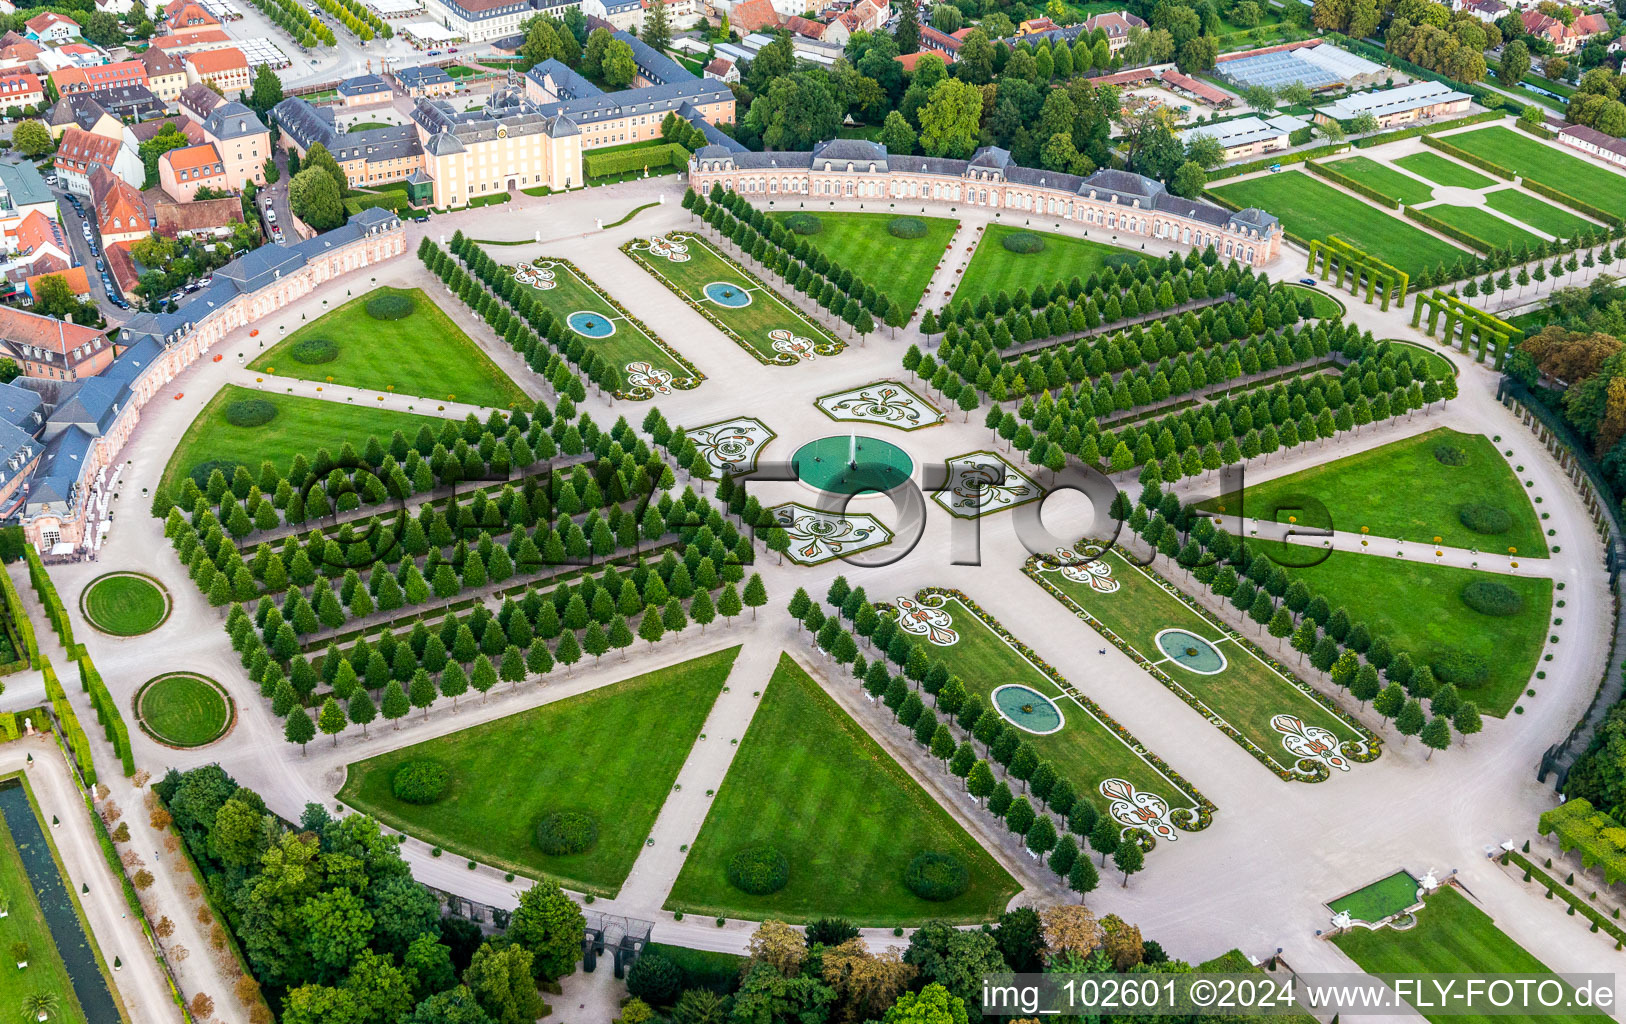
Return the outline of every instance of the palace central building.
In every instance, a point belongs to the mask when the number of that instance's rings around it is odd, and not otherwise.
[[[1006,150],[993,147],[980,148],[970,160],[890,155],[882,144],[861,140],[834,140],[804,152],[736,152],[722,146],[703,146],[689,163],[692,188],[704,195],[715,184],[752,198],[776,198],[925,200],[1011,210],[1068,220],[1118,236],[1160,240],[1201,249],[1211,244],[1222,257],[1262,267],[1278,257],[1284,234],[1276,217],[1254,207],[1233,212],[1206,200],[1184,198],[1170,194],[1160,181],[1127,171],[1102,169],[1086,177],[1017,165]]]

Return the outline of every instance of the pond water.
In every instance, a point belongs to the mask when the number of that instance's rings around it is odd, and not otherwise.
[[[1026,686],[1018,684],[1008,684],[996,688],[991,695],[994,704],[1001,714],[1019,728],[1032,733],[1046,734],[1058,731],[1064,723],[1063,715],[1055,703],[1045,696]]]
[[[114,1022],[120,1019],[105,978],[74,908],[71,895],[53,857],[44,832],[20,779],[0,780],[0,811],[11,834],[77,998],[90,1022]]]
[[[837,435],[818,439],[804,444],[793,453],[792,462],[799,479],[818,489],[838,494],[850,495],[873,491],[884,492],[903,484],[910,476],[913,466],[912,458],[902,449],[887,441],[863,435]]]
[[[599,313],[586,311],[579,311],[567,315],[567,324],[575,332],[589,338],[606,338],[615,332],[615,326],[611,319]]]
[[[707,299],[719,305],[734,308],[744,307],[752,303],[750,293],[738,285],[725,282],[713,282],[703,287],[703,292]]]
[[[1200,674],[1214,674],[1224,669],[1226,662],[1224,657],[1212,643],[1185,630],[1169,629],[1157,634],[1156,642],[1163,653],[1174,660],[1183,667]]]

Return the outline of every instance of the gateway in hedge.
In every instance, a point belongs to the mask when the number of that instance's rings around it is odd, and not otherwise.
[[[1020,166],[1004,148],[981,147],[970,160],[890,155],[884,145],[863,140],[837,139],[803,152],[734,152],[720,145],[703,146],[689,162],[691,187],[704,195],[715,185],[756,199],[790,195],[824,198],[926,199],[1054,216],[1125,235],[1164,240],[1201,249],[1212,244],[1222,256],[1257,266],[1267,265],[1279,255],[1283,235],[1275,216],[1254,207],[1231,212],[1212,202],[1174,197],[1159,181],[1126,171],[1104,169],[1086,177]]]

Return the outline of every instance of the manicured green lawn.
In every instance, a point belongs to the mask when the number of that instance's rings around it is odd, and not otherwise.
[[[169,602],[163,590],[147,577],[135,574],[116,574],[94,580],[83,594],[81,609],[88,620],[103,632],[118,636],[132,636],[145,633],[157,627],[169,612]]]
[[[255,473],[263,460],[269,460],[285,473],[296,453],[308,456],[324,445],[335,453],[344,440],[350,440],[359,451],[368,434],[375,434],[386,442],[394,429],[401,429],[411,438],[422,424],[438,430],[443,422],[440,418],[257,390],[227,384],[210,401],[181,437],[164,471],[161,486],[172,495],[186,474],[204,462],[242,463]],[[224,411],[232,402],[251,399],[267,400],[277,408],[277,417],[259,427],[238,427],[227,422]]]
[[[1352,621],[1365,621],[1374,634],[1387,636],[1395,650],[1409,651],[1415,664],[1434,664],[1451,651],[1478,658],[1488,671],[1482,683],[1458,687],[1464,697],[1475,701],[1483,713],[1503,717],[1521,696],[1546,646],[1553,588],[1549,579],[1449,567],[1423,562],[1425,547],[1413,544],[1404,559],[1384,555],[1332,552],[1325,562],[1306,568],[1284,567],[1290,576],[1301,577],[1334,608],[1344,606]],[[1492,580],[1512,588],[1523,600],[1522,610],[1511,616],[1491,617],[1469,608],[1459,595],[1474,580]]]
[[[1291,233],[1306,240],[1318,240],[1334,235],[1413,276],[1440,263],[1451,266],[1464,251],[1354,197],[1301,171],[1285,171],[1213,188],[1211,192],[1243,207],[1259,207],[1277,216]]]
[[[975,693],[991,708],[990,694],[997,687],[1012,683],[1025,685],[1058,705],[1066,721],[1057,732],[1028,736],[1041,758],[1053,761],[1060,775],[1069,778],[1079,796],[1089,796],[1101,813],[1106,813],[1109,801],[1098,791],[1101,783],[1110,778],[1126,779],[1139,791],[1155,793],[1167,801],[1172,811],[1196,803],[1192,796],[1133,751],[1120,735],[1060,688],[958,600],[950,598],[943,604],[960,639],[949,647],[930,646],[929,655],[941,660],[950,672],[960,676],[968,693]],[[1109,716],[1113,709],[1104,707],[1103,712]]]
[[[368,121],[370,122],[359,122],[350,126],[347,130],[347,133],[354,133],[381,128],[392,127],[388,123]]]
[[[1314,316],[1320,318],[1341,319],[1346,311],[1342,301],[1321,290],[1290,283],[1276,285],[1291,291],[1295,294],[1295,302],[1300,295],[1310,297]]]
[[[300,328],[249,364],[251,369],[312,381],[331,380],[336,383],[383,391],[390,387],[401,393],[506,408],[530,402],[524,392],[435,304],[447,298],[432,299],[420,289],[380,288],[355,298]],[[414,311],[403,319],[383,320],[371,316],[364,307],[369,300],[388,294],[404,294],[414,301]],[[293,357],[292,347],[304,338],[335,342],[339,351],[336,357],[325,363],[303,364]]]
[[[736,342],[752,351],[765,361],[771,361],[781,354],[774,347],[773,333],[783,331],[819,345],[841,346],[842,341],[771,292],[756,276],[725,260],[708,242],[697,235],[680,236],[689,259],[676,262],[650,253],[643,242],[625,252],[674,292],[698,305],[727,326],[737,335]],[[742,306],[729,306],[708,298],[704,289],[713,283],[747,292],[750,302]]]
[[[740,650],[732,648],[451,734],[352,763],[338,799],[418,838],[438,845],[459,858],[475,859],[518,873],[546,875],[581,891],[612,896],[624,881]],[[556,810],[588,813],[597,822],[597,843],[582,853],[555,856],[543,853],[534,839],[539,821]],[[447,796],[430,805],[409,804],[394,797],[391,784],[394,768],[413,759],[436,759],[451,768],[452,780]]]
[[[59,954],[12,834],[0,820],[0,891],[9,901],[9,915],[0,921],[0,1004],[8,1008],[12,1019],[21,1020],[21,1003],[26,996],[40,992],[54,994],[58,1000],[58,1009],[51,1014],[52,1024],[82,1024],[88,1020],[75,994],[64,963]],[[26,943],[28,968],[17,969],[10,949],[17,942]]]
[[[1429,185],[1365,156],[1353,156],[1325,164],[1330,168],[1393,199],[1412,205],[1433,199],[1433,191]]]
[[[1494,209],[1558,238],[1573,238],[1586,231],[1596,230],[1598,226],[1543,199],[1512,188],[1507,188],[1485,193],[1487,205]]]
[[[1559,190],[1569,196],[1620,216],[1626,216],[1626,177],[1582,158],[1568,155],[1555,145],[1550,145],[1515,130],[1497,125],[1449,136],[1442,140],[1455,147],[1474,154],[1523,177]]]
[[[1020,887],[1010,875],[787,655],[783,654],[667,902],[667,908],[711,916],[805,920],[837,915],[868,925],[907,924],[933,918],[975,923],[996,918]],[[937,904],[917,897],[903,883],[909,859],[926,850],[954,855],[969,869],[971,883],[965,894]],[[776,893],[755,897],[736,888],[727,880],[727,865],[738,849],[771,844],[789,859],[789,883]]]
[[[1398,339],[1382,339],[1392,345],[1410,350],[1415,360],[1419,355],[1428,361],[1436,377],[1443,379],[1444,375],[1456,376],[1458,371],[1454,363],[1446,356],[1436,349],[1412,342]]]
[[[1403,869],[1330,902],[1327,906],[1335,913],[1347,911],[1355,921],[1375,923],[1403,911],[1417,902],[1418,881]]]
[[[1012,295],[1019,289],[1032,290],[1036,285],[1048,289],[1059,280],[1065,282],[1077,275],[1082,281],[1103,267],[1137,263],[1141,254],[1122,248],[1088,239],[1038,231],[1015,225],[991,224],[986,229],[951,301],[956,303],[963,299],[974,303],[982,295],[995,296],[1002,290]],[[1016,253],[1005,248],[1001,240],[1018,231],[1040,235],[1046,246],[1038,253]],[[1103,227],[1095,229],[1097,234],[1110,238],[1110,231]]]
[[[937,265],[945,259],[947,246],[958,222],[953,218],[915,217],[927,225],[927,234],[918,238],[899,238],[889,233],[887,226],[898,217],[892,214],[820,212],[815,215],[821,223],[821,231],[805,238],[827,256],[864,277],[896,305],[900,305],[912,315],[918,305]],[[772,214],[781,219],[790,215],[788,211]]]
[[[1552,970],[1496,927],[1491,918],[1456,890],[1445,886],[1426,898],[1424,909],[1418,912],[1416,926],[1404,931],[1354,928],[1334,937],[1332,941],[1366,973],[1551,974]],[[1582,1021],[1604,1024],[1612,1019],[1602,1014],[1550,1015],[1502,1015],[1488,1016],[1424,1014],[1427,1019],[1445,1024],[1559,1024]],[[1581,926],[1576,924],[1577,942],[1583,939]]]
[[[1516,248],[1521,245],[1537,245],[1542,241],[1539,237],[1518,226],[1481,209],[1440,204],[1431,206],[1421,211],[1461,230],[1495,248],[1505,248],[1510,245]]]
[[[1486,436],[1440,428],[1265,482],[1247,484],[1244,515],[1281,520],[1291,511],[1304,525],[1355,533],[1366,527],[1373,535],[1426,543],[1438,535],[1447,546],[1499,552],[1515,546],[1520,554],[1545,557],[1547,548],[1538,516],[1508,462]],[[1471,503],[1502,507],[1513,520],[1508,532],[1493,535],[1475,533],[1462,524],[1458,511]],[[1441,448],[1457,448],[1467,459],[1462,466],[1445,465],[1435,454]],[[1304,495],[1321,501],[1331,520],[1293,503]],[[1204,503],[1206,509],[1235,504],[1227,496]]]
[[[224,732],[231,720],[231,708],[217,684],[190,674],[179,673],[161,677],[146,684],[136,695],[136,719],[159,740],[176,747],[196,747],[212,742]]]
[[[1148,664],[1153,664],[1276,761],[1282,770],[1291,770],[1298,759],[1282,747],[1283,736],[1269,725],[1275,715],[1286,713],[1333,732],[1340,740],[1358,740],[1360,733],[1300,690],[1243,647],[1225,638],[1225,629],[1198,613],[1113,551],[1103,558],[1119,588],[1111,593],[1096,592],[1088,582],[1075,582],[1056,570],[1041,576],[1137,651]],[[1184,667],[1159,646],[1156,634],[1169,629],[1183,630],[1214,645],[1227,662],[1217,674],[1203,674]]]
[[[571,315],[580,312],[597,315],[592,324],[609,324],[614,331],[606,337],[593,336],[602,328],[588,325],[590,318],[576,318],[584,330],[578,330],[589,348],[598,351],[621,369],[623,376],[627,376],[626,365],[635,362],[645,362],[671,373],[674,379],[688,379],[692,374],[665,344],[653,338],[613,306],[591,281],[568,265],[543,259],[530,264],[534,269],[552,274],[551,280],[538,280],[537,283],[552,284],[551,288],[530,287],[532,298],[566,322],[569,329]]]
[[[1394,164],[1441,185],[1477,189],[1496,184],[1496,180],[1440,154],[1429,150],[1393,159]]]

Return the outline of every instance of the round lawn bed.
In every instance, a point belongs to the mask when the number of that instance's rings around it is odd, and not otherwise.
[[[909,217],[896,217],[889,222],[887,230],[892,236],[902,239],[916,239],[924,237],[928,234],[928,226],[921,218]]]
[[[415,309],[415,303],[412,297],[404,293],[394,292],[386,292],[366,301],[364,308],[373,319],[384,320],[400,320],[412,315]]]
[[[265,425],[275,419],[278,414],[277,406],[269,400],[255,398],[238,400],[228,403],[224,411],[224,417],[229,424],[243,428],[253,428]]]
[[[783,220],[787,229],[796,234],[805,236],[819,233],[822,229],[822,222],[817,216],[807,213],[796,213],[788,216]]]
[[[235,705],[230,696],[219,683],[207,677],[187,672],[176,672],[155,677],[142,686],[135,695],[133,708],[138,725],[147,735],[164,745],[177,748],[195,748],[214,742],[226,734],[235,722]]]
[[[413,759],[405,762],[395,769],[391,781],[392,792],[396,798],[408,803],[419,805],[431,804],[442,798],[449,788],[451,781],[451,771],[442,762],[432,759]]]
[[[171,610],[171,602],[166,589],[157,580],[142,574],[127,572],[115,572],[96,577],[80,594],[80,610],[85,619],[96,629],[111,636],[130,637],[150,632],[166,622]]]
[[[969,871],[965,864],[957,857],[935,851],[922,851],[911,860],[906,870],[905,884],[917,897],[934,902],[943,902],[954,899],[965,892],[969,886]]]
[[[333,361],[340,354],[337,344],[329,339],[317,338],[305,338],[295,343],[290,350],[290,355],[295,361],[305,365],[318,365]]]
[[[574,811],[556,811],[545,816],[537,827],[537,845],[548,855],[561,856],[582,853],[590,849],[597,843],[597,823],[590,814]]]
[[[1459,508],[1458,517],[1463,526],[1475,533],[1483,535],[1495,535],[1504,533],[1512,527],[1512,516],[1507,510],[1499,506],[1477,503],[1472,503]]]
[[[783,853],[771,845],[756,845],[742,848],[731,858],[727,867],[727,878],[731,885],[748,894],[762,896],[777,892],[787,884],[789,871],[788,862]]]
[[[1036,233],[1023,231],[1019,231],[1005,235],[1001,243],[1006,250],[1019,254],[1035,254],[1042,251],[1045,247],[1044,239]]]

